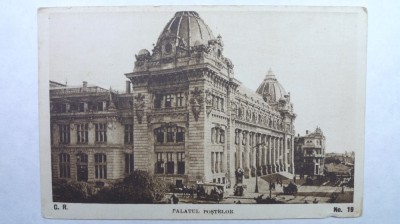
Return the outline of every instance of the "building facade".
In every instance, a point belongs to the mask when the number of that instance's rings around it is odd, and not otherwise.
[[[137,55],[133,72],[125,74],[133,83],[134,103],[134,168],[148,170],[168,182],[177,183],[214,182],[224,183],[229,182],[233,183],[235,170],[242,168],[246,178],[278,172],[294,173],[293,159],[294,123],[295,116],[289,96],[270,70],[256,92],[246,89],[234,75],[234,65],[223,53],[225,47],[221,36],[216,37],[196,12],[177,12],[167,24],[158,39],[151,54],[147,49],[141,49]]]
[[[324,175],[325,146],[325,137],[321,129],[318,126],[315,131],[310,133],[307,129],[305,136],[299,136],[295,137],[294,141],[295,151],[295,164],[296,174],[302,175],[313,176]]]
[[[246,178],[277,173],[294,174],[294,125],[295,116],[289,93],[280,85],[271,69],[256,91],[248,90],[234,76],[234,65],[224,54],[224,44],[221,36],[215,37],[210,29],[195,11],[176,12],[164,28],[151,52],[143,48],[137,53],[133,71],[124,75],[129,79],[126,92],[121,94],[95,86],[89,86],[85,83],[79,87],[70,87],[52,82],[50,86],[53,178],[103,183],[122,178],[134,169],[145,170],[168,182],[179,185],[200,182],[235,183],[235,171],[242,169]]]
[[[69,86],[50,81],[50,113],[52,169],[52,173],[53,179],[63,179],[71,181],[82,181],[95,183],[99,185],[103,185],[121,178],[133,171],[133,117],[132,112],[133,104],[132,100],[133,96],[130,90],[130,83],[127,81],[127,92],[122,94],[83,82],[83,86]]]

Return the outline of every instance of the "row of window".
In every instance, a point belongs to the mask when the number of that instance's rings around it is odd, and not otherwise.
[[[95,179],[107,179],[107,158],[106,154],[102,153],[95,153],[94,156],[94,163]],[[79,153],[76,155],[77,177],[77,181],[88,181],[88,155],[84,153]],[[71,178],[71,164],[70,155],[66,153],[60,153],[59,156],[59,178]],[[125,154],[125,173],[131,173],[134,169],[133,165],[134,163],[133,158],[133,154]]]
[[[223,129],[216,127],[215,127],[211,129],[211,142],[217,144],[221,144],[225,143],[225,131]]]
[[[247,110],[243,108],[239,107],[236,112],[237,115],[239,119],[255,122],[253,123],[258,123],[263,124],[269,127],[270,128],[278,129],[280,130],[284,128],[284,122],[278,119],[272,119],[271,117],[267,117],[266,115],[259,114],[256,112],[252,112],[251,110]],[[288,126],[288,131],[290,128],[290,126]]]
[[[184,93],[180,92],[182,93],[170,94],[155,94],[154,99],[154,108],[165,108],[180,107],[185,106],[185,100]]]
[[[80,144],[87,144],[88,142],[88,137],[89,127],[88,123],[84,123],[86,124],[77,124],[76,127],[77,143]],[[94,124],[95,128],[95,142],[98,143],[106,143],[107,141],[107,124],[105,123],[96,123],[98,124]],[[70,125],[68,124],[61,124],[63,125],[59,125],[60,135],[59,134],[60,137],[59,142],[63,144],[70,144]],[[129,144],[133,143],[133,125],[131,124],[125,124],[124,127],[125,128],[124,133],[124,142],[125,144]]]
[[[69,103],[54,103],[52,106],[52,111],[55,112],[61,113],[76,112],[86,112],[91,110],[92,111],[105,111],[107,108],[107,102],[105,101],[101,101],[97,102],[89,102]]]
[[[316,145],[321,145],[321,140],[317,139],[316,141]],[[311,140],[307,140],[306,143],[312,144],[314,142]]]
[[[184,142],[185,140],[185,129],[182,127],[161,127],[154,130],[155,140],[156,138],[156,143],[160,144],[167,143],[177,143]]]
[[[212,108],[216,110],[224,111],[224,98],[218,96],[212,95]]]
[[[172,152],[168,152],[166,153],[156,153],[157,159],[157,161],[155,165],[155,173],[158,174],[175,174],[175,162],[176,161],[177,166],[176,174],[184,174],[185,172],[185,153],[183,152],[174,153]],[[177,159],[175,160],[174,157],[175,157]]]
[[[246,145],[247,143],[247,141],[249,141],[249,145],[255,145],[256,142],[260,142],[260,135],[257,135],[254,133],[250,132],[249,135],[248,140],[246,137],[247,132],[242,132],[242,142],[241,140],[242,145]],[[235,139],[235,144],[238,145],[240,140],[240,132],[236,132]],[[292,145],[290,138],[289,140],[288,138],[286,144],[287,149],[291,149]],[[255,138],[254,140],[254,135],[256,135],[256,140]],[[274,147],[274,144],[272,144],[272,147]],[[268,140],[266,143],[267,146],[268,142]]]

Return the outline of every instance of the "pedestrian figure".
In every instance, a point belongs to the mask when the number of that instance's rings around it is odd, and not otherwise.
[[[194,190],[194,186],[193,184],[190,190],[190,194],[191,198],[194,198],[194,194],[195,188]]]
[[[238,200],[237,204],[241,204],[240,200]]]
[[[173,204],[178,204],[179,200],[179,199],[174,193],[172,196],[172,200]]]
[[[296,182],[296,175],[294,175],[293,180],[295,184]]]
[[[318,204],[318,200],[315,198],[313,202],[313,204]]]
[[[305,199],[304,204],[308,204],[308,201],[306,200]]]

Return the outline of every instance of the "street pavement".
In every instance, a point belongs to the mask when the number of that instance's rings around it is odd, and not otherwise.
[[[283,187],[285,184],[282,186],[276,183],[276,189],[271,192],[272,198],[275,198],[280,201],[285,203],[302,204],[308,203],[311,204],[314,202],[323,203],[329,203],[330,198],[333,193],[341,194],[342,190],[342,187],[332,186],[298,186],[298,192],[295,196],[291,195],[283,195]],[[258,177],[258,187],[259,193],[255,193],[255,178],[251,178],[249,179],[245,179],[243,183],[246,187],[243,196],[234,196],[232,188],[227,190],[224,194],[224,199],[219,203],[228,204],[238,203],[245,204],[252,204],[256,203],[255,198],[261,195],[265,198],[270,194],[269,190],[269,186],[268,182]],[[213,204],[218,202],[207,200],[197,200],[195,195],[193,199],[189,196],[185,196],[178,194],[179,199],[179,203],[208,204]],[[352,193],[353,188],[347,188],[347,187],[343,189],[347,193]]]

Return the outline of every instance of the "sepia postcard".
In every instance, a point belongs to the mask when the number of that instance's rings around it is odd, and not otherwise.
[[[45,218],[74,219],[270,219],[344,217],[356,217],[362,215],[363,185],[365,90],[366,77],[367,9],[354,7],[212,6],[143,6],[139,7],[99,7],[43,8],[38,10],[40,145],[42,212]]]

